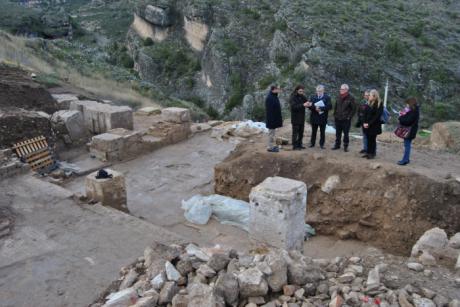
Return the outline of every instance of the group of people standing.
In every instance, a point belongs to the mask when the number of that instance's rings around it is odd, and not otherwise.
[[[363,148],[360,152],[363,158],[372,159],[376,157],[377,144],[376,140],[378,135],[382,133],[384,107],[378,91],[374,89],[365,91],[363,100],[359,105],[351,94],[347,84],[342,84],[334,106],[329,95],[325,93],[325,87],[321,85],[316,86],[316,93],[307,98],[305,94],[305,87],[301,85],[296,86],[289,99],[292,128],[292,142],[293,150],[300,150],[305,149],[303,144],[306,110],[310,110],[310,122],[312,130],[309,147],[315,147],[318,129],[320,133],[319,147],[325,150],[325,135],[329,112],[333,109],[336,134],[335,143],[331,150],[338,150],[343,146],[343,151],[348,152],[350,140],[349,135],[354,115],[358,112],[358,120],[355,127],[362,127],[363,137]],[[268,147],[268,152],[279,152],[279,148],[275,143],[275,129],[282,127],[283,122],[278,94],[282,91],[278,85],[272,85],[266,101],[266,125],[269,130]],[[419,117],[419,108],[415,98],[408,98],[406,102],[406,107],[399,114],[399,123],[410,130],[404,141],[404,154],[402,160],[398,161],[398,165],[407,165],[410,161],[411,144],[417,133]]]

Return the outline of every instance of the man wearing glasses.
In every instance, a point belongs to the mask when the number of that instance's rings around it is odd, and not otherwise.
[[[349,133],[351,125],[351,121],[353,117],[356,112],[357,107],[355,102],[355,98],[349,93],[349,86],[346,84],[342,84],[340,88],[340,92],[339,96],[336,101],[334,109],[335,124],[336,132],[336,137],[335,144],[332,150],[336,150],[340,149],[341,145],[342,135],[343,133],[343,139],[344,151],[348,153],[349,139]]]

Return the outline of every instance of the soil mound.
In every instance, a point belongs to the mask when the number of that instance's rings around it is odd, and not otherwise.
[[[215,167],[215,192],[235,198],[247,200],[251,189],[268,177],[275,176],[287,177],[305,182],[308,187],[307,222],[316,228],[320,234],[337,236],[343,239],[355,238],[397,253],[409,253],[412,246],[425,231],[436,226],[443,228],[451,235],[460,230],[460,182],[455,179],[441,179],[436,176],[427,176],[410,168],[401,168],[383,161],[372,162],[354,157],[352,153],[348,154],[309,150],[300,152],[286,151],[275,154],[267,152],[263,144],[244,143],[240,145],[226,160]]]
[[[13,144],[36,136],[43,135],[50,139],[52,134],[51,127],[47,114],[51,114],[59,109],[56,102],[45,88],[33,80],[26,71],[5,65],[0,65],[0,148],[9,147]]]
[[[12,67],[5,65],[0,65],[0,109],[17,108],[22,108],[27,110],[42,111],[51,114],[58,110],[58,107],[56,102],[48,91],[41,85],[32,79],[27,72],[21,69]]]

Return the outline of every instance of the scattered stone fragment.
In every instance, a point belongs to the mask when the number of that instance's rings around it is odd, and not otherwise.
[[[436,307],[435,303],[429,299],[425,298],[418,297],[414,297],[413,302],[414,300],[414,306],[417,307]]]
[[[333,298],[329,304],[329,307],[341,307],[343,304],[343,299],[340,295],[336,295],[334,299]]]
[[[224,301],[229,305],[235,305],[238,303],[239,291],[239,286],[237,277],[233,274],[229,273],[223,273],[219,275],[219,276],[216,282],[215,288],[216,294],[224,298]]]
[[[337,280],[341,283],[351,283],[356,277],[354,273],[348,272],[338,277]]]
[[[428,251],[423,251],[422,255],[417,259],[424,265],[427,266],[431,266],[436,265],[436,261],[435,257],[431,255]]]
[[[294,295],[297,299],[302,300],[304,298],[305,290],[306,289],[301,288],[299,289],[296,291],[295,291]]]
[[[179,288],[175,282],[169,281],[171,282],[165,282],[165,283],[161,290],[159,297],[159,304],[164,304],[171,303],[174,296],[179,292]]]
[[[251,303],[258,305],[262,305],[265,304],[266,301],[265,301],[264,297],[260,296],[258,297],[252,297],[248,298],[248,302]]]
[[[155,290],[161,290],[165,282],[165,278],[164,277],[161,273],[157,275],[152,279],[151,284]]]
[[[187,244],[186,250],[189,256],[194,256],[200,260],[205,262],[209,261],[210,257],[208,255],[195,245],[193,244],[189,244],[188,246]]]
[[[368,276],[367,283],[366,281],[367,291],[371,291],[376,289],[379,288],[380,284],[380,276],[378,268],[373,268],[375,269],[370,270]]]
[[[187,307],[189,302],[189,299],[187,295],[178,293],[180,294],[178,294],[175,295],[172,301],[172,307]]]
[[[408,301],[408,297],[406,292],[404,291],[399,291],[398,300],[400,306],[403,307],[415,307]]]
[[[337,175],[332,175],[334,176],[330,176],[324,183],[321,188],[322,191],[328,194],[329,194],[335,189],[338,184],[340,184],[340,177]]]
[[[218,296],[213,293],[213,289],[211,286],[199,283],[192,283],[189,287],[189,302],[188,307],[225,307],[225,303],[222,297]]]
[[[176,281],[176,282],[180,279],[181,275],[173,265],[168,261],[165,264],[165,268],[167,279],[170,281]]]
[[[283,294],[286,296],[293,296],[295,292],[298,288],[298,286],[292,285],[286,285],[284,286],[283,287]]]
[[[407,267],[412,270],[415,271],[420,272],[424,270],[424,268],[422,264],[413,262],[411,262],[407,264]]]
[[[447,235],[445,231],[437,227],[432,229],[425,232],[415,244],[412,249],[411,256],[416,258],[421,252],[426,251],[430,252],[432,255],[437,257],[442,254],[444,249],[448,245],[448,240]]]
[[[137,292],[132,288],[128,288],[118,292],[110,294],[107,298],[109,300],[105,303],[104,307],[108,307],[129,306],[134,304],[137,302],[138,298]]]
[[[206,264],[202,264],[197,271],[197,273],[201,274],[206,277],[209,278],[214,277],[216,275],[216,271],[215,271]]]
[[[287,284],[287,264],[283,257],[278,254],[274,253],[270,253],[267,257],[266,261],[270,268],[273,273],[267,278],[268,284],[270,288],[273,292],[278,292],[282,290],[283,285]]]
[[[460,249],[460,231],[458,234],[457,232],[454,236],[453,235],[449,241],[448,246],[455,249]]]
[[[135,269],[131,269],[125,277],[120,285],[119,290],[123,290],[132,286],[138,277],[138,274]]]
[[[451,301],[448,306],[449,307],[460,307],[460,301],[455,299],[456,300]]]
[[[238,279],[241,297],[245,298],[257,296],[263,296],[267,294],[268,290],[268,285],[263,277],[263,273],[256,268],[251,268],[242,272],[238,275]]]
[[[429,299],[433,299],[435,296],[436,294],[437,293],[429,289],[425,288],[421,288],[421,293],[422,291],[423,296]]]
[[[433,300],[437,307],[443,307],[448,306],[449,302],[449,299],[442,295],[438,294],[434,297],[434,299]]]
[[[213,253],[210,258],[207,264],[210,268],[217,272],[227,267],[228,264],[230,260],[229,255],[224,253]]]
[[[148,297],[144,297],[138,300],[136,304],[131,307],[148,307],[155,306],[157,303],[158,298],[156,297],[150,296],[146,296]],[[187,306],[182,306],[185,307]],[[178,305],[177,307],[179,307]]]

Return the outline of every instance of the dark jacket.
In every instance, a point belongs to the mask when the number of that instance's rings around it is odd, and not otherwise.
[[[418,126],[420,115],[420,109],[418,105],[417,105],[415,110],[412,110],[408,112],[404,115],[399,117],[398,120],[400,124],[404,126],[411,127],[410,135],[406,138],[408,139],[415,139],[416,136],[418,131]]]
[[[365,113],[368,107],[369,107],[368,102],[367,100],[363,100],[359,106],[358,109],[357,113],[358,117],[358,122],[357,120],[356,126],[357,128],[361,127],[364,122],[364,119]]]
[[[334,108],[334,114],[335,120],[351,120],[354,115],[355,115],[357,107],[355,101],[354,97],[350,94],[348,94],[348,95],[342,98],[341,96],[338,97]]]
[[[374,105],[376,106],[369,105],[365,112],[364,117],[364,119],[363,123],[365,123],[369,124],[369,128],[364,128],[364,133],[368,134],[369,135],[378,135],[382,133],[382,124],[380,119],[382,114],[383,114],[383,104],[382,102],[380,106]]]
[[[305,96],[296,93],[292,94],[289,101],[291,114],[291,123],[294,125],[303,125],[305,122],[305,109],[304,104],[307,100]]]
[[[309,101],[313,103],[314,104],[309,108],[311,111],[310,118],[310,122],[311,124],[322,125],[326,125],[327,123],[328,117],[328,113],[332,108],[331,98],[326,94],[325,94],[320,98],[316,95],[311,96]],[[320,109],[323,113],[321,114],[317,111],[315,106],[314,105],[317,102],[321,100],[324,102],[325,106],[324,107],[320,107]]]
[[[277,94],[270,92],[267,97],[265,102],[266,112],[266,127],[269,129],[275,129],[281,127],[282,127],[282,120],[281,107],[279,99]]]

